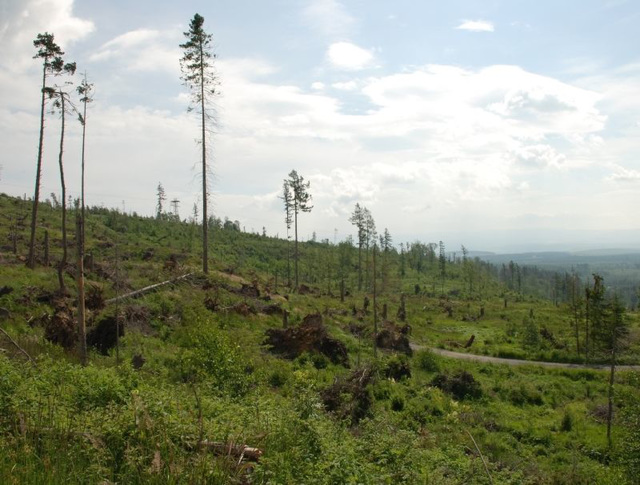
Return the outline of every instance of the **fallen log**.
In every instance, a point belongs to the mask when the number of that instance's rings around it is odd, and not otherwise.
[[[27,357],[28,361],[37,367],[37,365],[34,359],[21,347],[18,344],[4,329],[0,328],[0,331],[21,353]]]
[[[166,285],[175,283],[182,280],[186,279],[196,273],[187,273],[187,274],[159,283],[145,287],[123,295],[109,299],[105,301],[105,305],[112,304],[130,298],[135,298],[149,292]]]
[[[199,443],[188,443],[187,446],[189,449],[200,448],[211,452],[216,455],[223,456],[229,456],[237,459],[238,463],[245,461],[258,462],[263,454],[262,450],[242,444],[215,442],[204,440]]]

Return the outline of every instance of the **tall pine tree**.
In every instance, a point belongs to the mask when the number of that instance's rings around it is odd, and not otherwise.
[[[212,35],[206,33],[203,28],[204,18],[196,13],[190,23],[189,31],[184,33],[187,41],[179,46],[184,50],[184,54],[180,61],[183,81],[191,93],[191,103],[188,111],[195,110],[200,116],[200,134],[202,175],[203,209],[202,213],[203,221],[203,272],[208,274],[208,195],[207,176],[208,168],[207,157],[208,151],[207,136],[210,127],[214,120],[213,113],[213,99],[217,92],[219,80],[213,64],[216,55],[212,53]]]

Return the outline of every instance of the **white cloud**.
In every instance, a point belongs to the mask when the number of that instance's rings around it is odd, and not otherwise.
[[[179,30],[163,31],[148,29],[139,29],[127,32],[105,43],[93,54],[88,59],[93,62],[116,61],[122,63],[126,69],[137,71],[167,71],[176,75],[179,68],[178,60],[182,54],[178,46],[177,38],[179,34]]]
[[[361,70],[372,66],[374,56],[371,51],[358,46],[352,43],[343,41],[331,44],[328,49],[327,53],[327,57],[330,63],[336,68],[351,71]]]
[[[335,89],[343,91],[353,91],[357,89],[358,88],[358,84],[356,81],[352,80],[350,81],[333,83],[331,86]]]
[[[95,30],[95,26],[92,21],[79,18],[73,15],[73,0],[2,0],[2,16],[0,20],[0,43],[3,47],[3,55],[0,61],[0,66],[13,72],[32,66],[35,62],[30,58],[34,55],[33,42],[38,32],[47,32],[54,33],[56,42],[64,50],[71,44],[84,38]]]
[[[325,84],[321,82],[317,81],[311,84],[311,88],[314,90],[320,91],[324,89],[325,88]]]
[[[140,46],[144,47],[152,42],[156,42],[160,36],[160,32],[156,30],[144,29],[138,29],[121,35],[107,42],[100,47],[97,52],[88,58],[92,61],[104,60],[116,56],[125,56],[130,54],[132,48]]]
[[[610,182],[623,183],[635,183],[640,182],[640,171],[623,167],[618,166],[614,173],[613,173],[605,179]]]
[[[549,167],[560,168],[566,160],[566,156],[557,151],[549,145],[543,144],[534,144],[532,145],[524,145],[516,147],[513,151],[514,159],[525,166],[532,168],[544,168]]]
[[[463,20],[455,29],[461,30],[465,30],[473,32],[494,32],[494,27],[493,23],[487,21],[481,20]]]
[[[349,14],[347,10],[342,3],[336,0],[309,0],[308,4],[303,10],[303,17],[310,26],[324,35],[332,38],[339,37],[348,37],[353,30],[356,24],[355,18]]]

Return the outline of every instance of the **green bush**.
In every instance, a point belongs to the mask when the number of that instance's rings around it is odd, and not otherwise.
[[[92,366],[81,368],[73,368],[68,375],[72,387],[71,394],[72,401],[77,409],[85,410],[103,407],[113,404],[121,404],[126,401],[131,391],[135,386],[135,380],[131,374],[125,370],[110,368],[99,368]]]
[[[451,376],[444,374],[439,374],[435,376],[431,383],[433,386],[437,387],[443,391],[448,393],[458,400],[462,400],[466,398],[479,398],[482,394],[482,388],[480,384],[469,372],[463,370],[457,372]]]
[[[206,383],[212,390],[229,394],[235,396],[243,395],[248,389],[250,380],[244,371],[246,364],[240,357],[238,347],[231,344],[226,335],[212,325],[205,322],[195,322],[179,336],[178,341],[182,348],[177,358],[176,367],[180,378],[183,382],[198,383]]]
[[[421,350],[415,354],[414,358],[416,361],[418,367],[424,371],[429,372],[438,372],[440,369],[439,358],[432,351],[428,350]]]
[[[542,405],[544,402],[542,393],[529,382],[525,381],[519,381],[509,380],[501,383],[499,390],[500,395],[506,400],[517,406],[522,406],[526,404],[537,405]]]
[[[566,411],[565,410],[560,426],[560,430],[564,432],[570,432],[573,428],[573,422],[574,420],[572,414]]]
[[[21,380],[20,376],[11,363],[5,356],[0,355],[0,421],[7,418],[11,412],[13,407],[13,399],[17,388]]]

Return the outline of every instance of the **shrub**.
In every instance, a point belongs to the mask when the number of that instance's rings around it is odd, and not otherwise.
[[[176,368],[181,379],[185,382],[205,382],[210,385],[212,389],[236,396],[244,394],[248,389],[248,377],[244,371],[246,365],[239,356],[238,348],[230,344],[227,337],[213,326],[199,322],[181,334],[180,343],[183,348],[177,359]]]
[[[6,357],[0,355],[0,420],[4,419],[10,412],[13,405],[13,397],[18,386],[21,380],[19,375]]]
[[[562,419],[560,427],[560,430],[564,432],[569,432],[572,430],[573,426],[573,417],[571,413],[565,411],[565,412]]]
[[[394,395],[392,399],[391,400],[391,409],[394,411],[399,412],[403,410],[405,404],[404,400],[402,396]]]
[[[383,371],[384,375],[388,378],[398,381],[404,378],[411,378],[411,371],[409,363],[405,356],[393,356],[387,363]]]
[[[440,370],[439,359],[434,353],[429,350],[423,350],[416,353],[415,357],[418,367],[423,370],[427,372],[437,372]]]
[[[69,379],[73,386],[71,394],[74,405],[79,409],[83,410],[104,407],[110,404],[121,404],[125,402],[134,386],[134,381],[125,373],[120,373],[118,369],[110,368],[100,368],[89,366],[88,367],[71,369]]]
[[[479,398],[482,394],[482,389],[480,383],[476,381],[472,374],[466,371],[460,371],[452,376],[448,376],[447,374],[439,374],[435,376],[431,383],[433,386],[437,387],[443,391],[448,393],[458,400],[462,400],[466,398]]]

